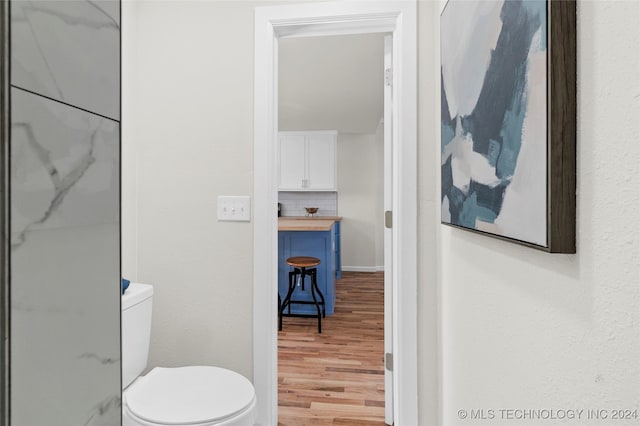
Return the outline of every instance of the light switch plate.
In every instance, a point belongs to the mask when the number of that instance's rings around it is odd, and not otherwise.
[[[251,202],[249,196],[218,196],[217,209],[217,217],[219,221],[250,221],[251,215]]]

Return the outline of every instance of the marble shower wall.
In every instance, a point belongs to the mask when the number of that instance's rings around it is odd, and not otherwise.
[[[11,9],[12,85],[118,120],[120,115],[120,1],[79,0],[63,1],[47,0],[43,1],[13,0]]]
[[[12,0],[11,159],[11,418],[14,425],[119,425],[121,416],[120,347],[120,159],[119,3],[114,1],[54,1],[36,2]]]

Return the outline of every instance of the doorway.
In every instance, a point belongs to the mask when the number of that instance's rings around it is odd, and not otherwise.
[[[417,274],[416,262],[417,256],[416,78],[416,2],[380,3],[376,2],[348,3],[337,2],[256,8],[255,41],[254,190],[254,378],[258,401],[258,424],[277,424],[277,255],[277,179],[277,75],[278,39],[282,37],[297,37],[320,35],[359,34],[386,32],[393,34],[393,71],[390,75],[395,94],[392,107],[393,120],[392,175],[393,198],[392,203],[393,219],[389,218],[394,230],[392,245],[393,249],[392,295],[393,299],[393,384],[394,424],[418,424],[417,391],[417,308],[416,304]]]
[[[282,330],[278,334],[278,424],[285,426],[321,421],[331,424],[365,423],[375,425],[392,424],[392,372],[384,369],[384,352],[392,353],[390,327],[385,328],[385,317],[390,317],[391,303],[387,298],[388,312],[385,316],[385,298],[391,295],[390,287],[385,296],[384,270],[390,273],[391,266],[385,268],[384,190],[390,191],[392,185],[385,185],[385,171],[390,179],[391,166],[385,168],[385,144],[390,144],[390,132],[385,132],[385,119],[390,123],[391,89],[385,82],[385,69],[391,69],[391,36],[385,33],[310,37],[286,37],[278,40],[278,98],[279,164],[278,201],[283,218],[279,218],[279,285],[281,299],[286,295],[288,267],[283,260],[292,255],[317,256],[322,259],[318,267],[320,288],[328,302],[327,315],[322,321],[322,333],[318,333],[315,319],[284,317]],[[332,231],[303,231],[324,223],[307,217],[303,206],[318,206],[317,219],[334,221]],[[314,190],[304,190],[299,164],[307,162],[308,186]],[[304,287],[297,287],[293,299],[304,298]],[[293,313],[307,313],[305,306],[295,305]],[[307,159],[304,154],[295,156],[301,148],[313,156]],[[300,230],[291,230],[292,223],[297,223]]]

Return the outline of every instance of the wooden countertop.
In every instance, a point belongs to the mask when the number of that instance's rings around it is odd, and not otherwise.
[[[305,218],[305,220],[287,217],[281,217],[278,221],[278,231],[329,231],[337,220],[335,219]]]

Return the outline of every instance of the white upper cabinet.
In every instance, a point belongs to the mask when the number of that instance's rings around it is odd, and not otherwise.
[[[299,189],[303,188],[305,177],[306,179],[306,149],[305,136],[297,134],[286,134],[280,133],[279,137],[280,145],[280,168],[279,189]]]
[[[279,178],[279,191],[336,191],[336,169],[336,154],[337,132],[333,131],[316,131],[312,132],[279,132],[280,151]]]

